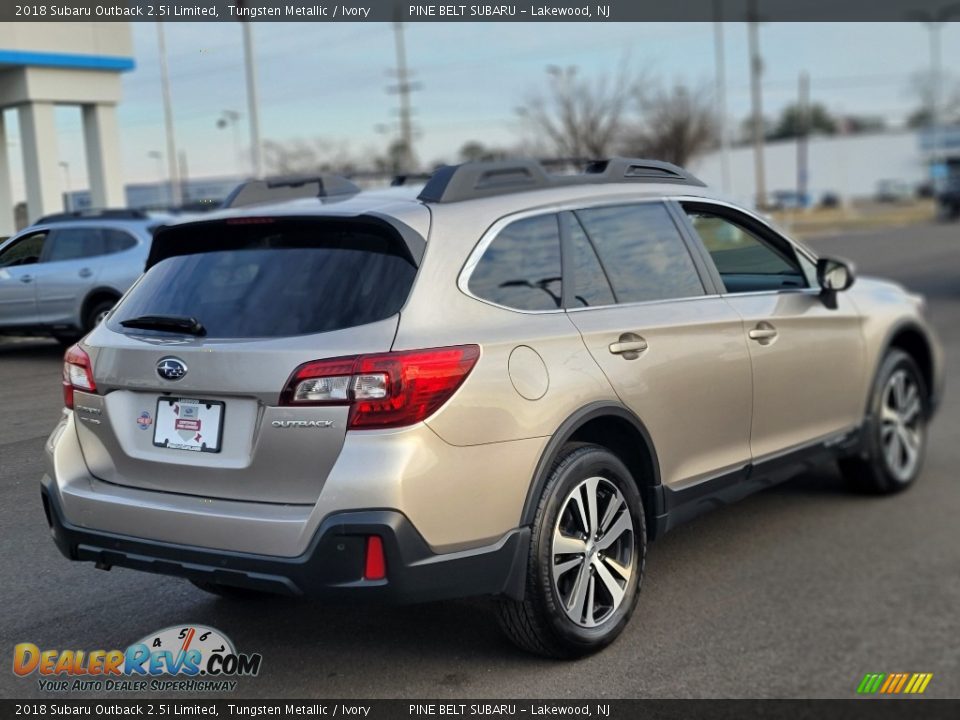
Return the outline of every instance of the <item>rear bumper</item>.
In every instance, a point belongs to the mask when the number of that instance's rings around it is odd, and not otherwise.
[[[289,558],[219,550],[152,541],[77,527],[65,519],[55,491],[44,485],[41,495],[53,539],[62,554],[72,560],[93,562],[105,570],[114,566],[287,595],[307,595],[349,600],[365,599],[396,603],[419,602],[499,593],[522,598],[529,545],[529,528],[516,528],[492,545],[460,552],[435,554],[407,518],[397,511],[375,510],[337,513],[323,521],[303,555]],[[382,539],[386,562],[386,580],[365,580],[363,575],[367,538],[375,534]]]

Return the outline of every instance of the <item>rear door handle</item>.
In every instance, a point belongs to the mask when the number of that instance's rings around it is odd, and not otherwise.
[[[33,276],[29,275],[23,275],[19,277],[21,283],[29,283],[33,281]]]
[[[612,354],[622,355],[625,359],[636,359],[643,352],[648,349],[648,345],[645,339],[634,333],[624,333],[619,338],[617,342],[612,343],[607,347]]]
[[[764,322],[759,322],[756,327],[748,332],[749,338],[765,345],[771,343],[777,337],[778,333],[775,327],[768,323]]]
[[[88,278],[92,275],[92,271],[88,268],[83,268],[78,271],[79,277],[84,278]]]

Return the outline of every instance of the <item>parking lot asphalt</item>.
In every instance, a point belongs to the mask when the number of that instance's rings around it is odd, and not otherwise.
[[[211,625],[225,632],[242,652],[263,653],[261,675],[241,681],[233,697],[429,698],[806,697],[852,697],[865,672],[932,672],[926,696],[960,698],[960,398],[955,385],[960,381],[960,226],[932,224],[814,241],[817,251],[853,258],[861,273],[889,276],[926,295],[947,353],[948,390],[933,428],[926,467],[915,488],[898,497],[867,498],[849,493],[829,467],[682,526],[651,546],[638,611],[621,639],[601,654],[573,663],[547,661],[519,653],[500,636],[486,600],[475,600],[406,607],[337,606],[283,599],[238,603],[212,597],[181,580],[120,569],[105,572],[63,559],[50,541],[39,499],[40,458],[44,441],[60,413],[60,347],[44,340],[0,344],[0,664],[10,668],[13,644],[30,641],[43,648],[121,649],[152,631],[189,622]],[[0,669],[0,698],[57,698],[38,689],[36,675],[24,680]]]

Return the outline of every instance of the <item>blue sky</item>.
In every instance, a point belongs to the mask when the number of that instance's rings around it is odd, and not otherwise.
[[[406,25],[408,59],[423,87],[414,98],[420,135],[416,152],[421,160],[452,159],[465,140],[510,146],[518,139],[514,110],[528,92],[542,84],[546,65],[575,65],[588,77],[614,71],[623,59],[657,78],[711,88],[714,76],[713,24],[413,23]],[[263,137],[267,139],[320,138],[346,146],[352,154],[380,151],[391,138],[374,127],[392,120],[397,98],[385,92],[394,58],[393,34],[390,24],[256,23],[255,29]],[[910,91],[911,76],[929,66],[928,33],[920,24],[823,24],[771,23],[761,27],[761,46],[765,60],[764,101],[766,114],[773,115],[795,98],[799,72],[811,73],[813,99],[843,113],[883,115],[893,124],[900,123],[918,102]],[[216,119],[227,109],[241,112],[241,142],[246,146],[246,110],[240,25],[236,23],[172,23],[166,29],[177,139],[194,177],[234,173],[239,165],[231,131],[216,128]],[[127,181],[157,180],[158,163],[147,154],[164,150],[156,29],[152,22],[132,24],[137,69],[124,76],[124,98],[120,111],[124,168]],[[745,25],[733,22],[725,25],[729,115],[738,121],[749,112],[749,83]],[[78,111],[66,108],[58,111],[60,154],[70,165],[74,189],[86,185]],[[960,67],[960,28],[953,22],[943,29],[943,58],[947,72]]]

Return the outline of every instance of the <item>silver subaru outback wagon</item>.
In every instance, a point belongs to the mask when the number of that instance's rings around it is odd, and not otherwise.
[[[362,193],[343,179],[320,178],[314,196],[269,204],[269,181],[234,208],[159,231],[141,277],[107,320],[66,353],[63,372],[65,410],[47,445],[42,501],[55,543],[69,559],[179,576],[222,596],[268,593],[409,602],[477,595],[495,596],[502,627],[515,643],[535,653],[567,658],[595,651],[617,638],[636,607],[649,541],[711,507],[735,501],[816,462],[839,462],[849,482],[866,492],[893,493],[911,486],[921,471],[929,422],[942,389],[942,353],[924,314],[924,300],[889,282],[857,277],[846,261],[816,256],[748,211],[719,199],[684,169],[655,161],[614,159],[593,163],[580,175],[552,175],[534,160],[468,164],[436,170],[416,197],[409,192]]]
[[[0,334],[19,335],[52,335],[68,346],[99,323],[122,295],[142,273],[154,232],[167,216],[134,210],[85,210],[46,216],[0,244]]]

